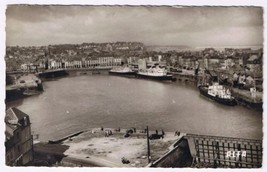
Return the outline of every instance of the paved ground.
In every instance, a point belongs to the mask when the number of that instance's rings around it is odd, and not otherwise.
[[[105,137],[105,128],[102,132],[100,128],[98,129],[92,129],[88,130],[77,136],[68,139],[64,141],[60,144],[52,144],[39,142],[39,143],[34,144],[34,149],[38,165],[45,166],[65,166],[72,167],[76,166],[99,167],[144,167],[148,165],[147,154],[147,140],[145,131],[138,130],[129,137],[125,138],[124,136],[127,131],[123,129],[119,132],[112,129],[107,129],[112,131],[112,135]],[[165,132],[165,137],[162,139],[150,140],[151,155],[151,159],[154,161],[162,157],[165,153],[169,151],[169,147],[179,138],[173,134],[175,133]],[[130,163],[126,164],[121,163],[123,157],[130,161]],[[150,131],[150,134],[154,134],[156,131]],[[158,134],[161,134],[160,130]]]
[[[87,162],[88,164],[85,163],[81,165],[89,166],[91,165],[94,166],[119,167],[143,167],[148,164],[147,155],[147,143],[146,134],[138,131],[127,138],[124,137],[125,131],[117,132],[113,131],[113,134],[108,137],[105,137],[105,133],[99,129],[90,130],[80,135],[68,140],[64,141],[63,145],[70,146],[64,153],[67,157],[62,160],[72,161]],[[154,140],[150,140],[151,152],[151,156],[152,160],[158,159],[168,151],[168,147],[177,140],[173,133],[166,133],[164,139]],[[123,156],[131,162],[128,164],[123,164],[122,161]]]

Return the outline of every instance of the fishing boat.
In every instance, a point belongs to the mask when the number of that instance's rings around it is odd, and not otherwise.
[[[224,85],[218,85],[220,84],[216,82],[209,86],[207,85],[199,85],[198,87],[201,94],[213,100],[222,104],[232,106],[237,105],[237,101],[235,99],[231,94],[230,90],[223,86]]]

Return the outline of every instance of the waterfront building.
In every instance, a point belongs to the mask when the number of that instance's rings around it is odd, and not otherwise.
[[[70,62],[69,61],[65,61],[65,68],[69,68],[70,66]]]
[[[74,60],[76,61],[73,61],[75,69],[76,68],[82,68],[82,61]]]
[[[99,64],[99,60],[97,59],[91,59],[93,60],[89,60],[89,66],[98,66]]]
[[[122,63],[122,59],[120,58],[114,58],[113,61],[113,65],[116,66],[120,66]],[[129,60],[128,63],[129,65]]]
[[[33,161],[33,138],[31,134],[31,125],[30,120],[28,115],[18,109],[14,107],[10,108],[6,111],[5,121],[6,127],[5,134],[6,138],[5,142],[6,152],[6,165],[11,166],[19,166],[30,165]]]
[[[50,69],[57,69],[62,68],[62,66],[61,62],[53,60],[52,60],[50,64],[49,70]]]
[[[114,57],[100,57],[98,58],[99,64],[99,66],[112,66],[113,61]]]

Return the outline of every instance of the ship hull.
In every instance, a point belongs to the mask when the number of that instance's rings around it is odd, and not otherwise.
[[[175,81],[175,77],[174,79],[172,75],[158,76],[154,76],[148,75],[137,73],[136,76],[138,78],[149,79],[153,80],[168,81]]]
[[[46,71],[38,73],[38,76],[41,78],[48,78],[63,77],[68,75],[68,73],[64,70],[53,70],[49,71]]]
[[[135,71],[123,72],[109,71],[110,76],[111,75],[124,76],[135,76],[136,72]]]
[[[208,97],[208,98],[213,100],[219,103],[230,106],[234,106],[238,104],[237,103],[235,99],[225,99],[217,97],[212,96],[208,94],[208,90],[204,87],[202,86],[197,87],[199,88],[200,94],[201,94],[206,97]]]

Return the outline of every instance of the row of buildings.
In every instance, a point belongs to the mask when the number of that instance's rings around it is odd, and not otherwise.
[[[262,75],[263,53],[263,49],[239,48],[229,48],[221,49],[207,48],[200,50],[170,51],[165,52],[147,51],[145,47],[142,43],[134,42],[117,42],[113,43],[85,43],[78,45],[54,45],[39,47],[7,47],[6,62],[7,70],[19,70],[17,69],[27,70],[30,68],[50,69],[67,68],[87,68],[99,66],[119,66],[123,64],[138,64],[138,59],[145,59],[149,62],[155,61],[177,68],[189,70],[193,70],[197,68],[229,71],[241,73],[245,72],[246,74],[259,76]]]
[[[197,62],[202,68],[211,69],[225,69],[227,70],[234,67],[234,68],[238,66],[249,68],[251,71],[255,71],[258,67],[262,66],[263,52],[262,48],[258,50],[244,49],[242,52],[242,49],[232,49],[226,48],[222,51],[215,51],[217,50],[210,48],[208,48],[198,52],[175,53],[171,54],[170,57],[170,63],[175,66],[186,69],[189,68],[195,68]]]
[[[115,66],[121,66],[123,63],[122,58],[110,57],[98,57],[100,58],[96,58],[87,60],[86,59],[80,60],[66,61],[68,60],[61,60],[47,59],[42,61],[38,63],[29,63],[31,64],[25,63],[21,64],[20,69],[24,71],[26,71],[30,69],[35,69],[36,67],[40,69],[57,69],[76,68],[87,68],[101,66],[106,66],[110,67]]]

